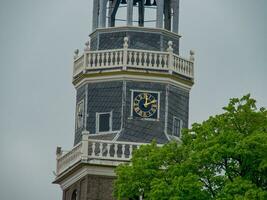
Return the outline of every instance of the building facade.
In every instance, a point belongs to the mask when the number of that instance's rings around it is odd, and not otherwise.
[[[116,176],[114,172],[115,167],[123,163],[129,163],[133,150],[154,140],[160,145],[172,140],[180,141],[181,129],[188,127],[189,100],[190,90],[194,82],[194,56],[192,50],[188,59],[180,57],[179,52],[180,37],[178,33],[179,9],[179,1],[175,0],[93,0],[93,30],[82,54],[77,50],[74,57],[73,84],[76,89],[76,108],[74,146],[69,152],[63,152],[58,146],[57,151],[57,176],[54,182],[60,185],[63,191],[63,200],[104,200],[112,199],[112,184]],[[147,20],[149,10],[155,16],[155,20]],[[124,26],[118,26],[116,21],[124,21]],[[124,18],[119,18],[120,13],[124,14]]]

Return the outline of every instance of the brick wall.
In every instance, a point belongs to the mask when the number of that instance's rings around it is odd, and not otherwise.
[[[114,177],[101,176],[93,175],[87,175],[75,183],[65,190],[63,192],[63,200],[72,200],[71,198],[74,191],[77,191],[77,195],[79,200],[113,200],[112,194],[113,188],[112,190],[113,185]]]

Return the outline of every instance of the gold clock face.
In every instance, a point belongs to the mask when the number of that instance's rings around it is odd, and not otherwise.
[[[146,92],[135,92],[134,98],[133,101],[133,107],[134,115],[138,115],[139,117],[146,118],[152,118],[156,119],[157,118],[158,106],[158,98],[156,93],[154,94]]]

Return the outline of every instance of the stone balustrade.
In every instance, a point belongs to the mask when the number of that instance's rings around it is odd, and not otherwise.
[[[142,145],[146,145],[143,143],[121,142],[94,140],[89,140],[88,143],[88,158],[92,158],[109,160],[122,161],[128,161],[132,158],[132,154],[133,150],[138,148]]]
[[[85,73],[100,70],[108,70],[121,68],[123,70],[127,70],[127,68],[136,69],[160,71],[170,73],[174,73],[179,74],[188,78],[193,79],[194,77],[194,55],[193,51],[190,51],[190,58],[188,59],[183,58],[173,53],[172,43],[171,41],[168,43],[169,47],[166,52],[157,51],[153,51],[134,49],[128,49],[128,40],[127,36],[124,40],[123,48],[121,49],[106,50],[96,51],[90,51],[88,47],[85,49],[84,53],[80,56],[76,55],[74,60],[74,64],[73,77],[75,77],[81,73]]]
[[[93,140],[88,138],[88,134],[84,134],[82,141],[75,146],[69,151],[64,153],[60,150],[57,154],[57,170],[56,174],[59,175],[76,164],[80,162],[87,163],[94,163],[91,161],[110,161],[114,163],[116,162],[116,165],[121,163],[128,162],[131,160],[134,149],[138,149],[142,145],[148,145],[144,143],[122,142],[115,141],[97,140]]]
[[[57,169],[56,173],[59,174],[67,169],[71,166],[75,164],[76,163],[81,160],[81,156],[82,154],[81,149],[82,151],[82,143],[80,143],[75,146],[74,146],[72,150],[64,153],[62,152],[57,152]]]

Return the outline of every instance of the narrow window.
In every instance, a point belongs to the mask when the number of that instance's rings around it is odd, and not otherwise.
[[[72,194],[71,199],[72,200],[78,200],[77,190],[75,189]]]
[[[180,139],[181,134],[182,124],[182,120],[178,119],[180,118],[174,117],[173,118],[173,136],[179,137]]]
[[[76,117],[76,129],[78,129],[83,128],[84,122],[84,100],[82,100],[77,104]]]
[[[105,113],[96,113],[96,131],[97,133],[104,132],[108,132],[112,131],[112,112],[109,112]]]

